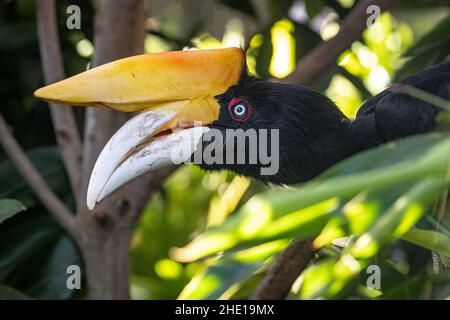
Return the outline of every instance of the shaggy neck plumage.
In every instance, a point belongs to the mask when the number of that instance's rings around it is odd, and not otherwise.
[[[254,104],[255,108],[254,114],[245,127],[255,129],[279,129],[279,172],[274,175],[261,175],[260,165],[237,164],[201,165],[205,170],[219,170],[226,169],[242,175],[252,177],[267,183],[282,184],[290,185],[308,180],[312,178],[338,162],[360,151],[376,146],[382,142],[377,133],[374,116],[369,115],[350,121],[335,105],[332,101],[325,96],[306,87],[269,82],[244,75],[239,84],[220,97],[219,101],[224,107],[233,97],[246,97]],[[226,114],[218,120],[217,127],[226,121]]]
[[[319,174],[336,163],[360,151],[379,145],[382,141],[377,132],[374,115],[369,115],[350,121],[335,105],[331,100],[319,93],[305,87],[282,84],[273,84],[284,98],[281,106],[278,126],[280,130],[280,169],[278,174],[272,177],[257,177],[262,181],[280,184],[294,184],[308,180]]]

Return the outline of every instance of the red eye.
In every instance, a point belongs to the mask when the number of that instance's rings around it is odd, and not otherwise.
[[[239,98],[236,98],[232,99],[228,106],[229,113],[233,120],[234,120],[238,122],[243,122],[247,121],[250,117],[252,113],[253,106],[245,99]]]

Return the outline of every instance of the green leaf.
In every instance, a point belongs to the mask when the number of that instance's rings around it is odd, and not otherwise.
[[[367,231],[373,224],[376,220],[380,218],[393,203],[403,194],[404,190],[409,187],[409,183],[397,185],[388,189],[372,190],[363,191],[359,193],[344,205],[342,207],[338,216],[330,220],[324,228],[319,236],[314,240],[314,244],[318,247],[323,247],[324,245],[332,243],[333,239],[351,236],[358,236]]]
[[[33,276],[35,280],[31,282],[24,288],[24,292],[33,297],[41,299],[68,299],[75,293],[81,290],[68,290],[66,282],[69,275],[66,272],[68,266],[73,265],[81,266],[82,263],[81,258],[72,240],[67,236],[61,238],[52,248],[47,259],[37,269]]]
[[[430,230],[412,229],[403,235],[402,239],[417,245],[437,252],[450,258],[450,238],[443,234],[435,231]]]
[[[22,203],[16,200],[8,199],[0,199],[0,224],[6,220],[12,217],[18,213],[27,209],[22,205]]]
[[[375,220],[365,233],[364,233],[342,251],[340,259],[332,265],[332,271],[322,286],[318,287],[316,291],[312,290],[310,294],[314,297],[334,298],[340,295],[354,280],[358,276],[360,272],[366,268],[372,258],[388,243],[393,240],[397,239],[407,232],[428,210],[432,204],[438,197],[443,188],[447,188],[449,181],[443,182],[441,177],[429,177],[415,184],[394,202],[390,208]]]
[[[448,0],[397,0],[396,3],[396,7],[403,9],[411,10],[412,9],[419,9],[438,7],[443,7],[448,6]]]
[[[344,7],[339,1],[331,0],[320,0],[325,2],[328,7],[332,8],[339,16],[342,19],[352,10],[355,4],[354,4],[351,6],[346,6]]]
[[[392,90],[396,92],[404,93],[421,100],[429,103],[433,105],[446,111],[450,111],[450,100],[447,100],[438,96],[433,95],[428,92],[409,85],[404,85],[400,87]]]
[[[295,56],[296,62],[300,60],[313,48],[322,41],[321,37],[306,25],[291,21],[294,25],[295,50],[296,58]],[[264,79],[267,79],[271,77],[269,70],[270,65],[273,54],[273,46],[271,32],[272,25],[262,31],[261,30],[262,42],[261,46],[256,49],[256,69],[258,76]],[[330,77],[328,75],[321,78],[325,78],[324,85],[320,88],[325,89],[328,87]]]
[[[360,173],[374,169],[388,169],[394,166],[404,167],[412,161],[421,160],[425,154],[429,153],[433,147],[437,152],[436,145],[441,143],[448,138],[448,136],[436,133],[432,133],[424,135],[417,136],[390,142],[379,147],[358,154],[337,164],[319,176],[318,181],[332,177],[343,176]]]
[[[439,47],[444,43],[450,41],[450,36],[449,32],[450,26],[450,15],[444,19],[440,22],[429,32],[420,39],[410,48],[406,54],[406,56],[412,56],[420,54],[434,50]]]
[[[429,207],[438,197],[441,190],[447,186],[439,176],[435,178],[426,178],[417,183],[398,199],[380,218],[376,220],[366,233],[365,233],[348,249],[351,255],[358,258],[369,258],[376,254],[380,247],[390,240],[398,238],[408,231],[422,216],[427,211]]]
[[[296,46],[296,61],[298,61],[308,53],[311,49],[315,48],[318,44],[322,42],[322,38],[308,26],[297,22],[293,22],[294,26],[294,34],[296,41],[295,40]]]
[[[427,276],[416,276],[414,277],[405,277],[402,279],[394,279],[395,281],[391,285],[391,287],[384,291],[381,299],[386,300],[394,300],[392,299],[398,300],[402,299],[403,300],[420,299],[420,291],[424,287],[425,283],[429,280]],[[419,293],[412,297],[411,295],[419,291]]]
[[[6,285],[0,283],[0,300],[27,300],[31,299],[30,297],[19,291],[13,288]]]
[[[71,194],[70,186],[66,177],[65,170],[56,147],[43,147],[30,150],[27,154],[45,180],[56,193],[61,197],[65,197]],[[26,182],[16,170],[14,164],[10,161],[6,161],[0,164],[0,198],[10,198],[19,200],[29,209],[37,203],[36,198]]]
[[[256,71],[259,77],[266,79],[270,78],[271,76],[269,72],[269,69],[273,53],[273,47],[271,33],[270,28],[262,34],[263,40],[262,45],[257,49],[256,54]]]
[[[22,49],[29,45],[34,45],[36,42],[36,33],[35,28],[33,24],[17,23],[11,23],[7,24],[3,24],[0,30],[0,51],[17,50]]]
[[[0,281],[22,291],[31,284],[40,283],[39,278],[43,278],[36,273],[47,264],[52,247],[61,236],[63,232],[40,204],[29,186],[18,173],[11,161],[4,161],[0,166],[0,196],[17,199],[28,208],[27,214],[20,214],[3,222],[0,226]],[[31,160],[55,192],[64,199],[70,200],[71,191],[57,148],[53,147],[45,147],[32,150],[27,153]],[[38,296],[37,292],[32,294]]]
[[[369,90],[366,87],[363,82],[361,78],[354,75],[349,72],[344,68],[340,67],[338,67],[338,73],[345,77],[348,80],[359,90],[362,95],[363,100],[367,100],[373,97]]]
[[[288,16],[288,12],[292,5],[294,1],[295,0],[269,0],[268,3],[268,7],[269,5],[268,11],[270,15],[270,21],[274,22],[284,18]]]
[[[329,287],[333,277],[333,267],[337,262],[337,257],[328,257],[318,262],[313,264],[306,269],[303,273],[303,281],[299,291],[300,298],[305,299],[310,299],[317,298],[321,294]]]
[[[367,151],[341,163],[313,181],[299,186],[295,189],[283,192],[269,192],[254,197],[234,215],[227,219],[222,226],[211,228],[207,230],[185,247],[175,251],[181,261],[190,261],[233,248],[243,248],[279,239],[294,238],[307,238],[317,236],[330,219],[341,214],[340,208],[343,203],[366,189],[371,191],[389,188],[400,185],[406,185],[422,180],[424,176],[440,177],[444,166],[448,164],[448,153],[450,149],[450,138],[436,134],[422,137],[416,137],[385,145],[375,149]]]
[[[178,298],[184,300],[211,300],[220,299],[223,294],[234,284],[245,280],[260,267],[261,263],[239,263],[232,261],[217,261],[217,262],[201,271],[193,277],[190,283],[185,288]]]
[[[44,247],[59,237],[61,233],[60,228],[53,222],[51,218],[46,215],[30,211],[25,217],[18,216],[0,225],[0,270],[4,272],[7,270],[12,270],[32,256],[35,252]],[[0,277],[3,275],[0,272]]]
[[[252,248],[232,253],[227,253],[210,263],[196,274],[177,299],[229,299],[239,288],[243,282],[268,262],[268,259],[286,247],[289,241],[282,240],[268,243]]]
[[[304,1],[307,13],[310,18],[312,18],[321,12],[324,8],[326,4],[325,4],[323,0],[306,0]]]
[[[444,51],[439,48],[439,50],[434,50],[430,52],[426,52],[413,57],[409,60],[396,72],[395,77],[395,81],[401,80],[415,73],[430,67],[442,61],[448,54],[444,49]]]
[[[411,57],[400,70],[397,71],[396,76],[397,80],[402,79],[414,73],[436,64],[444,59],[448,54],[448,49],[450,45],[450,34],[448,31],[450,27],[450,15],[444,19],[428,33],[416,42],[405,55]]]

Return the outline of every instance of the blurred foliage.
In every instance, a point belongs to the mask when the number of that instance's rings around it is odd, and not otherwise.
[[[337,165],[312,181],[289,190],[271,188],[228,173],[206,173],[191,165],[181,167],[167,179],[145,209],[131,241],[131,294],[134,299],[227,299],[248,298],[275,255],[296,238],[315,237],[314,244],[319,250],[307,270],[295,283],[289,298],[360,298],[365,299],[444,298],[450,296],[449,273],[434,271],[430,250],[449,256],[450,216],[446,202],[449,179],[447,167],[450,144],[448,134],[442,133],[407,139],[362,153]],[[228,20],[222,38],[214,37],[208,27],[206,17],[199,17],[186,29],[182,7],[160,8],[164,15],[148,18],[145,52],[177,50],[190,46],[201,48],[241,46],[246,52],[249,71],[263,78],[283,77],[291,73],[297,62],[319,43],[332,37],[339,31],[339,23],[355,5],[355,0],[267,0],[260,2],[245,0],[216,0],[217,6],[243,14]],[[312,85],[335,101],[346,115],[353,117],[361,103],[384,89],[395,80],[437,63],[449,55],[449,11],[447,1],[398,1],[395,14],[385,13],[337,60],[337,66]],[[66,266],[83,263],[74,244],[50,217],[9,161],[0,150],[0,298],[82,298],[86,292],[70,292],[66,287]],[[51,187],[68,206],[74,208],[74,199],[55,145],[51,121],[46,104],[32,99],[32,91],[43,84],[35,22],[35,2],[27,0],[0,1],[0,84],[1,110],[18,140]],[[77,0],[82,12],[82,30],[68,30],[65,26],[66,8],[72,1],[57,1],[60,37],[66,72],[70,75],[85,70],[95,51],[93,44],[93,18],[99,1]],[[382,269],[381,290],[366,287],[368,275],[364,269],[373,263]],[[447,131],[450,126],[450,111],[440,115],[440,128]],[[78,122],[82,129],[83,109],[75,109]]]
[[[0,199],[1,211],[9,215],[9,219],[0,223],[0,283],[19,290],[26,295],[37,298],[64,299],[72,296],[73,292],[66,287],[67,274],[66,269],[68,265],[75,264],[82,265],[81,258],[73,242],[49,216],[20,175],[19,175],[10,161],[3,161],[0,165]],[[46,147],[31,150],[28,155],[50,186],[65,203],[74,210],[74,201],[66,175],[56,147]],[[11,198],[18,199],[13,202],[4,198]],[[4,294],[0,288],[0,296]],[[7,206],[3,206],[7,200]],[[26,207],[26,211],[21,211]]]

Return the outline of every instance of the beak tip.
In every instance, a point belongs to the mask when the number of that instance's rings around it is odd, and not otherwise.
[[[95,207],[95,203],[87,202],[87,207],[91,212]]]
[[[87,199],[86,203],[87,207],[91,212],[94,209],[97,202],[97,199],[93,197],[89,196],[89,194],[87,195]]]
[[[34,91],[33,93],[33,97],[40,100],[46,101],[50,103],[55,103],[67,105],[71,104],[77,101],[73,99],[73,98],[66,95],[64,91],[63,91],[54,84],[52,84],[40,88]]]
[[[44,88],[40,88],[36,90],[35,90],[33,94],[33,97],[37,99],[42,99],[43,97],[42,93],[43,89]]]
[[[48,86],[37,89],[37,90],[34,91],[33,96],[35,98],[41,100],[47,101],[51,101],[54,97],[48,89]]]

